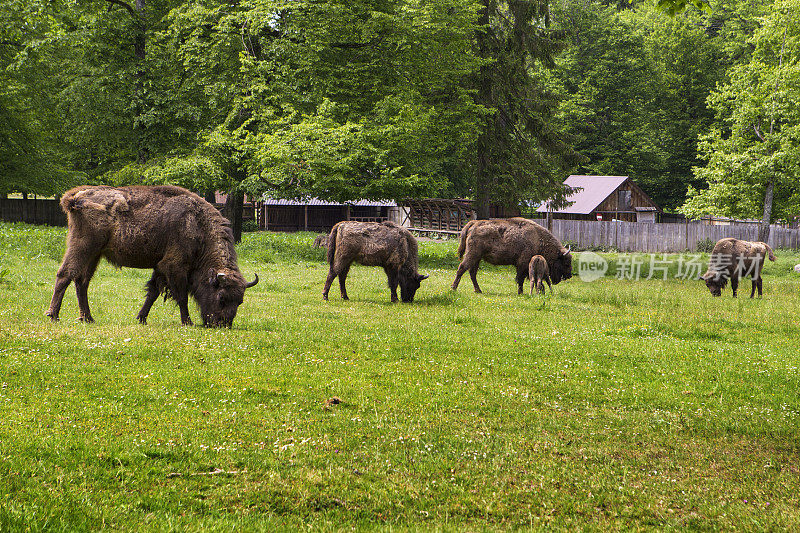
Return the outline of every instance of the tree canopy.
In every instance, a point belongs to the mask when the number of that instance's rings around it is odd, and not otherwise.
[[[659,205],[694,215],[706,213],[764,217],[764,197],[775,197],[772,218],[796,215],[797,0],[721,0],[717,2],[564,0],[560,2],[503,0],[235,0],[92,0],[85,2],[0,0],[0,191],[57,194],[77,183],[176,183],[200,192],[222,189],[238,195],[314,196],[336,201],[427,196],[461,196],[475,199],[484,217],[490,204],[517,205],[566,196],[563,180],[570,172],[631,175]]]
[[[718,120],[701,138],[700,151],[707,164],[695,168],[696,175],[708,184],[707,189],[692,189],[683,210],[690,215],[722,214],[730,216],[758,218],[769,224],[774,214],[784,219],[797,214],[800,200],[797,177],[800,172],[800,2],[796,0],[778,0],[750,40],[754,50],[749,61],[734,66],[730,72],[730,81],[711,93],[708,99],[709,107],[716,111]]]

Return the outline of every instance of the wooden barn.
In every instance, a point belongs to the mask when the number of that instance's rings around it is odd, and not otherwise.
[[[400,218],[398,205],[393,201],[360,200],[348,203],[341,203],[329,202],[314,198],[302,200],[294,200],[271,198],[263,198],[257,205],[257,222],[260,229],[275,231],[305,231],[328,232],[337,222],[348,220],[377,222],[392,220],[399,223]]]
[[[571,175],[565,180],[565,184],[578,190],[567,198],[572,204],[565,208],[550,211],[548,203],[543,203],[536,211],[545,217],[549,210],[555,219],[581,220],[599,220],[608,221],[615,220],[631,222],[656,222],[657,214],[662,211],[649,197],[646,193],[627,176],[601,176]]]

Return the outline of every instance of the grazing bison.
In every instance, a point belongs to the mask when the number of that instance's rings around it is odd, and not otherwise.
[[[340,291],[343,299],[348,300],[345,283],[350,266],[354,261],[367,266],[382,266],[386,272],[391,293],[391,302],[397,302],[397,288],[399,284],[402,302],[412,302],[421,281],[429,276],[418,274],[418,247],[416,239],[409,231],[392,222],[379,223],[346,221],[337,223],[329,233],[327,256],[330,267],[322,296],[327,301],[329,291],[334,278],[339,277]]]
[[[328,235],[326,234],[321,234],[323,235],[318,235],[315,239],[313,243],[313,247],[316,248],[327,248],[328,244]]]
[[[570,252],[545,228],[529,220],[519,217],[506,219],[474,220],[467,223],[462,230],[458,253],[461,260],[451,289],[456,290],[462,276],[468,270],[476,293],[481,293],[476,276],[481,259],[496,265],[514,265],[517,271],[516,280],[518,287],[518,294],[522,294],[524,281],[528,277],[530,260],[535,255],[542,255],[546,260],[553,285],[557,284],[563,279],[569,279],[572,275],[572,258]]]
[[[733,238],[724,238],[717,242],[712,251],[707,272],[701,277],[713,296],[721,296],[722,290],[730,279],[733,298],[737,296],[738,283],[741,278],[748,276],[752,277],[751,299],[754,295],[757,288],[758,296],[762,297],[762,283],[761,272],[763,268],[764,257],[768,257],[770,261],[775,261],[775,256],[771,248],[765,242],[753,242],[740,240]]]
[[[197,300],[204,326],[231,326],[246,289],[255,285],[259,281],[246,282],[238,268],[232,233],[228,223],[213,206],[198,196],[180,187],[168,186],[136,186],[115,188],[107,186],[80,186],[64,194],[60,203],[68,218],[67,249],[57,275],[52,301],[46,315],[57,321],[64,293],[71,281],[75,282],[81,321],[93,322],[88,303],[87,288],[100,259],[104,257],[114,266],[153,269],[152,278],[148,281],[145,300],[137,318],[144,325],[151,307],[160,294],[174,298],[180,308],[182,324],[191,325],[187,302],[190,294]]]
[[[550,279],[548,266],[544,257],[540,255],[534,255],[531,259],[529,265],[529,278],[531,282],[530,291],[532,296],[534,293],[534,288],[541,294],[545,294],[544,282],[546,281],[552,293],[552,287]]]

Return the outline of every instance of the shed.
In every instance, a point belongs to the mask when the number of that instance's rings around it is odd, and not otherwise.
[[[361,200],[344,203],[340,203],[325,201],[318,198],[311,198],[298,200],[264,197],[258,202],[257,213],[258,228],[277,231],[308,231],[327,232],[338,222],[348,220],[379,222],[389,220],[400,223],[399,209],[396,202],[389,200]]]
[[[634,183],[629,176],[570,175],[563,183],[577,190],[566,199],[572,204],[567,207],[551,211],[553,218],[577,220],[618,220],[632,222],[656,222],[657,213],[662,211],[639,186]],[[547,201],[537,209],[538,213],[545,214],[550,210]]]

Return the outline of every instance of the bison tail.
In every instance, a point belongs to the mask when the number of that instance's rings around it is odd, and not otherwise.
[[[458,249],[458,255],[459,259],[463,259],[466,247],[467,238],[472,228],[476,221],[471,219],[463,228],[461,232],[460,241]]]
[[[765,244],[767,251],[769,260],[774,262],[776,259],[775,255],[774,255],[773,251],[770,246],[765,243]]]
[[[339,228],[339,222],[333,226],[328,237],[327,256],[327,260],[329,264],[333,265],[335,255],[336,245],[337,236]]]

